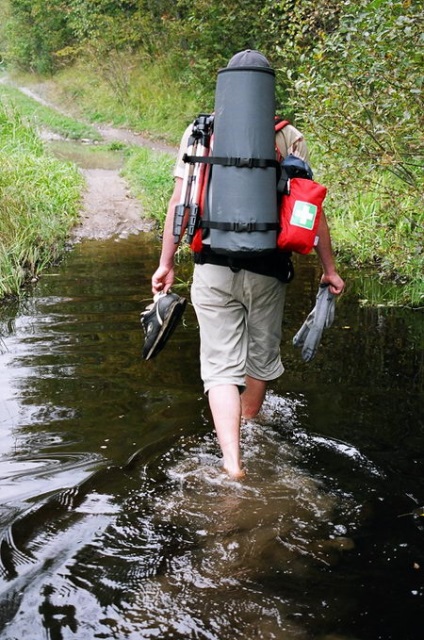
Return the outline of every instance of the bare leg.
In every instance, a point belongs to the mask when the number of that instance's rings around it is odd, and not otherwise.
[[[259,412],[263,403],[265,396],[267,385],[266,381],[259,380],[249,376],[246,376],[246,387],[241,396],[241,409],[243,418],[254,418]]]
[[[244,473],[241,466],[240,451],[240,435],[241,405],[239,389],[236,385],[226,384],[211,387],[208,393],[209,402],[219,443],[222,451],[224,468],[232,478],[238,478],[243,477]]]

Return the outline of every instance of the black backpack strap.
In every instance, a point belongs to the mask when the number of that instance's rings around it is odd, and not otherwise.
[[[184,154],[182,160],[186,163],[193,163],[214,164],[224,166],[233,166],[239,168],[262,168],[273,167],[278,168],[280,163],[275,159],[252,158],[230,157],[206,156],[196,156]]]
[[[242,222],[244,221],[232,222],[201,220],[201,228],[223,230],[221,231],[247,232],[277,230],[279,229],[279,222],[267,222],[262,223],[254,222]]]

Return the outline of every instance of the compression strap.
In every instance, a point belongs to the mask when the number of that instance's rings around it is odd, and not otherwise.
[[[200,225],[202,228],[222,230],[222,231],[245,232],[266,231],[279,229],[279,222],[245,222],[241,221],[235,222],[211,221],[202,219]]]
[[[251,158],[208,156],[196,156],[184,154],[182,160],[186,163],[192,163],[215,164],[223,166],[232,166],[240,168],[262,168],[273,167],[278,168],[280,163],[275,159]]]

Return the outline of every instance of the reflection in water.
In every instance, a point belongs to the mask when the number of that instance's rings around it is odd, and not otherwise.
[[[38,610],[42,617],[42,623],[48,633],[48,637],[52,640],[61,640],[63,637],[61,630],[67,627],[75,634],[78,626],[75,618],[76,608],[72,605],[54,605],[51,601],[51,596],[55,591],[53,586],[46,585],[41,593],[46,597]]]
[[[121,169],[123,162],[123,152],[116,150],[112,153],[110,149],[100,146],[90,144],[82,146],[80,142],[60,139],[52,140],[48,142],[49,147],[56,157],[62,160],[74,162],[82,169]],[[114,146],[119,147],[119,144]]]
[[[198,342],[196,322],[191,306],[164,352],[148,364],[139,358],[143,338],[138,315],[150,298],[149,279],[158,250],[157,240],[146,234],[118,241],[86,242],[76,246],[63,263],[45,276],[18,308],[5,306],[1,311],[0,516],[0,640],[28,637],[29,628],[33,639],[151,638],[319,640],[417,640],[424,600],[422,573],[424,565],[420,505],[424,504],[422,383],[423,379],[423,333],[418,314],[397,310],[363,310],[346,295],[338,304],[335,326],[325,335],[316,360],[305,366],[289,342],[313,304],[318,276],[311,262],[304,260],[288,297],[283,346],[286,374],[272,385],[260,417],[243,425],[242,439],[247,476],[243,482],[231,481],[221,472],[219,454],[198,375]]]

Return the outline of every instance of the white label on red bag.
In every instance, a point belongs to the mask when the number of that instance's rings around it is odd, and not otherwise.
[[[297,200],[294,206],[290,222],[293,225],[301,227],[307,229],[311,230],[313,228],[317,211],[317,206],[307,202]]]

